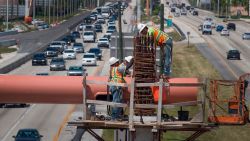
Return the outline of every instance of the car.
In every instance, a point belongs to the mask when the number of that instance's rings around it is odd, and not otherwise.
[[[198,16],[198,14],[199,16],[198,11],[194,10],[192,13],[193,16]]]
[[[50,71],[59,70],[65,70],[66,68],[65,62],[63,58],[55,57],[57,58],[52,58],[51,62],[50,63]]]
[[[103,32],[103,29],[101,24],[95,24],[95,31],[98,32]]]
[[[230,59],[236,59],[240,60],[240,52],[238,50],[234,49],[230,50],[227,52],[227,57],[228,61]]]
[[[36,129],[31,129],[25,128],[27,129],[19,129],[16,135],[12,137],[16,140],[14,141],[41,141],[41,138],[44,136],[40,135],[40,134],[38,130]]]
[[[105,38],[107,38],[109,41],[110,43],[111,39],[111,35],[106,34],[102,37]]]
[[[65,37],[61,39],[63,40],[62,41],[66,42],[67,45],[71,45],[71,43],[70,39],[69,39]]]
[[[184,8],[182,8],[181,11],[181,15],[187,15],[187,10]]]
[[[249,40],[250,38],[250,33],[248,32],[249,33],[246,32],[242,34],[242,39],[245,40]]]
[[[109,25],[107,29],[108,30],[113,30],[114,32],[118,31],[116,29],[116,26],[114,25]]]
[[[88,17],[94,21],[97,20],[97,15],[96,14],[92,14]]]
[[[95,35],[93,31],[85,31],[83,34],[83,42],[95,42]]]
[[[204,34],[208,34],[212,35],[212,23],[209,21],[205,21],[203,24],[202,31],[203,36]]]
[[[176,12],[176,8],[174,7],[172,7],[170,11],[170,12],[175,13]]]
[[[85,68],[84,70],[82,66],[70,66],[67,73],[67,76],[83,76],[84,72],[85,74]]]
[[[83,31],[83,29],[85,29],[86,24],[85,23],[81,23],[78,28],[80,30],[78,31]]]
[[[110,44],[109,43],[109,39],[107,38],[100,38],[97,43],[97,47],[101,48],[99,47],[105,47],[109,48]]]
[[[99,48],[90,48],[88,52],[89,53],[94,53],[95,55],[98,60],[101,60],[102,56],[102,50]]]
[[[196,10],[195,9],[194,7],[190,7],[189,12],[191,13]]]
[[[220,36],[229,36],[230,34],[229,35],[229,30],[225,29],[223,29],[220,34],[222,35]]]
[[[94,30],[94,26],[92,25],[86,25],[85,28],[85,30]]]
[[[106,35],[110,35],[111,36],[113,34],[114,30],[107,30]]]
[[[83,55],[82,64],[83,66],[87,65],[91,65],[96,66],[97,65],[97,61],[96,56],[94,53],[86,53]]]
[[[186,8],[188,10],[190,10],[191,6],[189,5],[187,5]]]
[[[37,29],[40,30],[44,30],[49,28],[49,25],[46,23],[38,23],[36,26]]]
[[[57,57],[59,53],[59,49],[58,51],[59,48],[51,47],[49,47],[45,50],[44,55],[45,53],[46,57]]]
[[[84,53],[84,47],[82,43],[77,43],[79,42],[75,43],[74,42],[72,49],[73,47],[73,50],[77,53]]]
[[[228,23],[227,25],[227,29],[230,30],[234,30],[235,31],[236,30],[236,26],[235,23]]]
[[[175,12],[174,15],[176,17],[180,17],[180,12]]]
[[[66,38],[68,38],[71,43],[74,43],[76,41],[74,36],[70,35],[67,35]]]
[[[107,26],[116,26],[116,24],[113,20],[113,22],[109,22],[108,21]]]
[[[72,49],[67,49],[65,50],[64,50],[63,54],[63,58],[66,59],[76,59],[76,54],[74,50]]]
[[[53,48],[57,48],[59,53],[62,53],[63,52],[65,47],[63,43],[60,41],[54,41],[50,43],[49,46],[49,47]]]
[[[76,40],[76,38],[80,38],[80,33],[78,31],[74,31],[71,33],[71,37],[72,35]]]
[[[47,65],[47,59],[45,54],[41,52],[39,53],[34,54],[33,58],[32,59],[32,66],[37,65]]]
[[[217,25],[216,27],[216,31],[219,32],[221,32],[224,28],[224,26],[222,25]]]
[[[96,22],[96,24],[105,24],[105,22],[106,24],[105,19],[98,19]]]

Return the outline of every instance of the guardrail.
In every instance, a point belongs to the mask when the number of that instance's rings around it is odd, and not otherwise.
[[[177,32],[181,35],[181,40],[185,40],[186,38],[185,33],[184,35],[183,31],[178,27],[179,26],[174,23],[172,23],[174,28],[175,28]]]
[[[14,35],[18,33],[19,32],[15,31],[9,31],[5,32],[0,32],[0,38],[1,36]]]

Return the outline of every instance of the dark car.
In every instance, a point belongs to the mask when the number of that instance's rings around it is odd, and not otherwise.
[[[102,25],[98,24],[95,24],[95,31],[98,32],[103,32],[103,30]]]
[[[104,38],[108,38],[109,41],[111,41],[111,35],[106,34],[102,37]]]
[[[98,48],[92,48],[87,52],[90,53],[94,53],[95,54],[97,59],[100,60],[101,60],[102,56],[102,50]]]
[[[45,54],[43,53],[37,53],[33,56],[32,61],[32,66],[37,65],[47,65],[47,59]]]
[[[221,32],[224,28],[224,26],[222,25],[217,25],[216,27],[216,31],[219,32]]]
[[[46,57],[57,57],[60,52],[59,48],[53,47],[48,47],[44,53],[45,53]]]
[[[96,22],[96,24],[105,24],[106,23],[104,19],[98,19]]]
[[[227,25],[227,29],[230,30],[234,30],[235,31],[236,30],[236,26],[235,23],[228,23]]]
[[[192,15],[194,16],[198,16],[198,11],[194,10],[196,11],[193,11]]]
[[[93,21],[93,19],[88,16],[84,18],[83,21],[83,22],[87,24],[91,24]]]
[[[52,58],[51,62],[50,63],[50,71],[57,70],[65,70],[66,69],[65,62],[63,58]]]
[[[15,141],[41,141],[41,138],[44,136],[40,135],[40,134],[37,129],[20,129],[17,133],[17,135],[12,137],[15,138]]]
[[[69,39],[71,43],[75,43],[75,37],[71,35],[68,35],[65,37]]]
[[[227,59],[235,59],[240,60],[240,52],[238,50],[232,49],[234,50],[229,50],[227,53]]]
[[[77,31],[75,31],[71,33],[71,37],[72,36],[75,38],[80,38],[80,33]]]

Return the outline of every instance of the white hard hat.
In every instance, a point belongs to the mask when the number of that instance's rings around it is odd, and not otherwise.
[[[124,58],[126,59],[125,60],[128,62],[130,62],[133,57],[134,56],[128,56]]]
[[[139,33],[148,25],[140,23],[137,25],[137,27],[139,31]]]
[[[120,60],[114,57],[111,57],[109,60],[109,64],[112,65],[119,61]]]

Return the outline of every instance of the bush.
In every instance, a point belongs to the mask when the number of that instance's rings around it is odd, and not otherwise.
[[[151,14],[155,15],[158,15],[160,11],[160,7],[161,6],[157,5],[153,8],[153,13]]]

